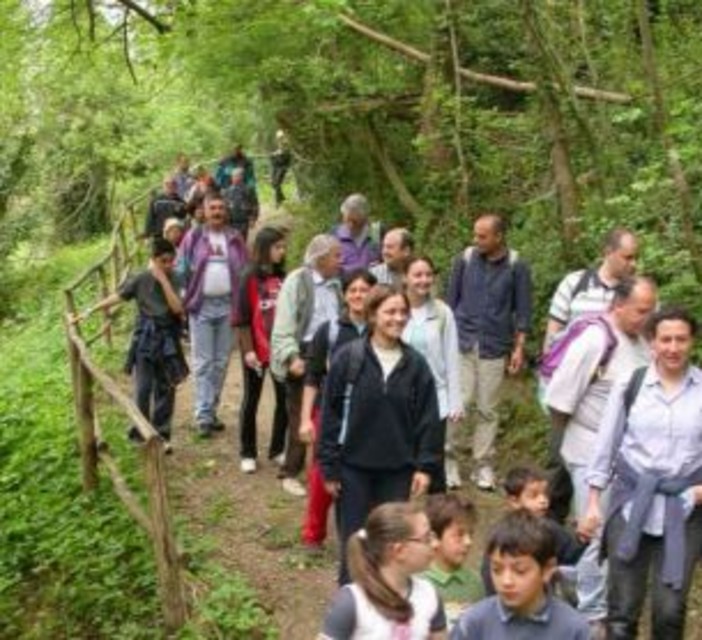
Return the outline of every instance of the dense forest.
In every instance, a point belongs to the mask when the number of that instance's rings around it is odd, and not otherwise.
[[[641,268],[659,281],[663,299],[684,302],[701,312],[702,256],[700,201],[702,146],[698,140],[702,4],[696,0],[413,0],[335,0],[232,2],[195,0],[0,0],[0,74],[3,90],[0,129],[0,312],[15,349],[37,348],[36,341],[50,336],[54,351],[37,354],[36,369],[55,377],[63,357],[60,333],[48,315],[28,340],[17,327],[39,312],[40,289],[28,289],[29,272],[40,273],[34,283],[55,289],[92,254],[87,249],[50,274],[41,272],[39,262],[55,250],[101,236],[110,229],[115,205],[156,185],[181,151],[210,164],[239,141],[263,168],[277,129],[285,130],[294,156],[293,173],[300,199],[289,206],[298,221],[299,243],[332,223],[343,195],[356,190],[368,194],[375,218],[412,227],[422,249],[444,267],[469,238],[472,218],[482,211],[501,211],[511,220],[510,241],[533,265],[538,317],[564,271],[595,261],[604,232],[620,224],[634,229],[643,240]],[[17,496],[0,506],[0,547],[0,618],[10,621],[0,637],[20,637],[23,606],[38,620],[50,609],[74,601],[68,615],[89,622],[85,637],[141,637],[113,626],[126,602],[105,597],[107,619],[90,621],[91,598],[50,590],[76,556],[89,551],[91,540],[69,536],[64,547],[34,540],[49,523],[21,519],[31,503],[18,497],[33,474],[17,456],[21,430],[50,418],[47,408],[17,408],[14,384],[42,392],[29,377],[3,382],[0,410],[0,480],[4,490]],[[118,590],[149,563],[137,556],[133,567],[122,565]],[[118,567],[131,547],[117,546],[108,560]],[[134,619],[150,617],[143,601],[125,612]],[[55,473],[65,473],[70,464],[56,451]],[[132,587],[153,591],[152,578]],[[83,504],[64,512],[78,518]],[[108,508],[102,521],[115,527]],[[60,445],[70,451],[68,432]]]

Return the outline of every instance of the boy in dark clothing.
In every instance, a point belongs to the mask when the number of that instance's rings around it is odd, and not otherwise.
[[[556,546],[556,558],[558,569],[554,576],[558,582],[567,583],[566,574],[578,561],[588,545],[578,540],[572,532],[562,525],[547,517],[550,504],[548,476],[540,468],[529,466],[520,466],[512,469],[508,472],[503,485],[507,499],[508,507],[513,510],[525,509],[537,517],[544,519],[545,524],[552,532]],[[488,554],[483,559],[481,573],[487,595],[492,595],[496,592],[491,577]]]
[[[548,586],[556,569],[556,542],[547,520],[536,516],[524,509],[517,509],[503,518],[492,531],[487,546],[490,571],[498,594],[479,602],[462,613],[450,636],[450,640],[568,640],[589,640],[589,628],[585,619],[567,604],[551,596]]]
[[[142,413],[153,425],[165,443],[166,452],[170,452],[170,431],[175,399],[175,387],[187,377],[188,371],[179,340],[183,308],[172,279],[172,274],[176,251],[170,242],[161,237],[153,240],[151,258],[148,269],[129,278],[117,291],[70,320],[75,323],[83,321],[94,312],[112,307],[129,300],[135,300],[139,311],[127,358],[126,371],[134,374],[135,402]],[[129,432],[129,438],[134,441],[142,441],[142,436],[134,425]]]

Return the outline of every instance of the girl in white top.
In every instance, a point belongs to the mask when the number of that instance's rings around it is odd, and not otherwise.
[[[427,517],[417,504],[394,502],[378,506],[370,513],[365,528],[355,533],[348,542],[348,559],[353,582],[340,589],[325,618],[322,631],[317,640],[442,640],[446,638],[446,622],[443,606],[433,586],[425,579],[413,576],[428,567],[432,559],[435,542]]]
[[[405,271],[406,293],[410,303],[410,317],[402,336],[403,340],[422,354],[430,366],[436,385],[442,428],[448,428],[445,468],[433,476],[429,492],[444,492],[446,487],[457,488],[461,483],[457,462],[452,454],[452,432],[464,416],[464,409],[460,375],[460,354],[456,324],[452,310],[444,302],[432,296],[436,270],[430,258],[420,256],[409,259]]]

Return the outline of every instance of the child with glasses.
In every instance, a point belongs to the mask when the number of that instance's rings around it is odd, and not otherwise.
[[[435,538],[426,516],[419,506],[409,503],[383,503],[371,512],[364,528],[352,535],[347,545],[348,561],[353,582],[340,589],[325,618],[319,640],[345,640],[353,638],[401,638],[405,640],[440,640],[445,638],[446,622],[442,603],[431,583],[414,575],[426,569],[432,560]]]

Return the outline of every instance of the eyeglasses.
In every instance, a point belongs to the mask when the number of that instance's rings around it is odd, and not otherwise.
[[[436,534],[431,530],[420,536],[417,536],[406,538],[406,542],[414,542],[422,544],[429,545],[433,543],[436,538]]]

